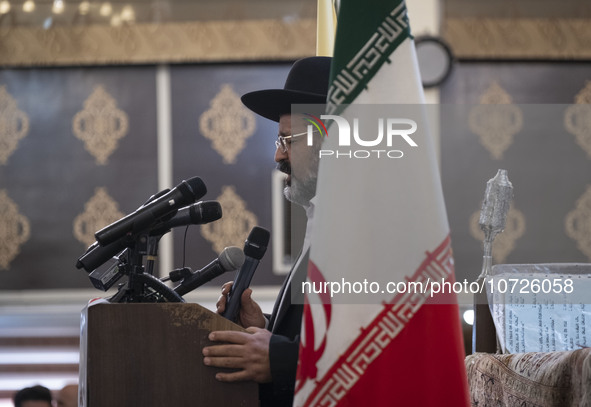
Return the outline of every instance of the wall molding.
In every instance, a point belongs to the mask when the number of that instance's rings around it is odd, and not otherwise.
[[[568,60],[591,60],[591,40],[590,19],[546,19],[538,18],[534,19],[472,18],[449,18],[444,21],[442,33],[444,38],[450,45],[456,57],[462,59],[545,59]]]
[[[138,24],[115,27],[104,25],[72,26],[55,27],[48,29],[18,26],[14,27],[0,27],[0,67],[140,64],[254,61],[288,61],[315,54],[316,19],[285,21],[274,19],[263,20],[207,21],[182,23]],[[448,18],[443,21],[442,35],[450,45],[456,57],[460,59],[514,59],[591,60],[591,31],[587,30],[591,23],[590,19],[568,19]]]
[[[0,67],[129,64],[177,63],[188,62],[216,62],[292,60],[315,54],[316,19],[302,19],[291,21],[269,20],[218,21],[154,24],[138,24],[115,27],[100,25],[57,27],[48,29],[27,27],[0,27]]]

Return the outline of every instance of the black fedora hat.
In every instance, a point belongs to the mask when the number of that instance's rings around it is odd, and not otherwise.
[[[283,89],[270,89],[251,92],[246,94],[241,97],[243,104],[254,112],[268,119],[278,122],[281,115],[291,112],[291,104],[322,104],[326,103],[329,82],[331,57],[310,57],[296,61],[290,70]]]

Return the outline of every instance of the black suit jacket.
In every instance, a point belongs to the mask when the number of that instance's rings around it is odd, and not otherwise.
[[[272,383],[260,385],[260,392],[261,406],[291,406],[293,401],[300,340],[300,335],[304,298],[301,292],[301,283],[306,280],[309,255],[309,249],[300,259],[296,260],[297,269],[290,270],[291,278],[286,278],[274,306],[273,312],[270,317],[268,329],[272,332],[269,348],[269,354],[271,369]],[[285,298],[281,301],[285,293]]]

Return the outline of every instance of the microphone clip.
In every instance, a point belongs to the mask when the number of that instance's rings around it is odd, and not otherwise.
[[[169,280],[173,282],[177,282],[182,280],[192,275],[193,273],[192,269],[189,267],[182,267],[184,268],[180,268],[172,270],[169,274]]]

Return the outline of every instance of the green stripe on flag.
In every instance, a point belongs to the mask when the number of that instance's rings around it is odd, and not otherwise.
[[[356,0],[341,3],[339,12],[334,54],[331,70],[331,75],[328,99],[327,113],[336,114],[340,113],[339,105],[352,103],[361,92],[366,88],[368,83],[379,70],[384,63],[389,62],[389,57],[405,39],[412,38],[408,21],[406,3],[402,0],[378,1],[371,2]],[[367,11],[371,5],[371,12]]]

